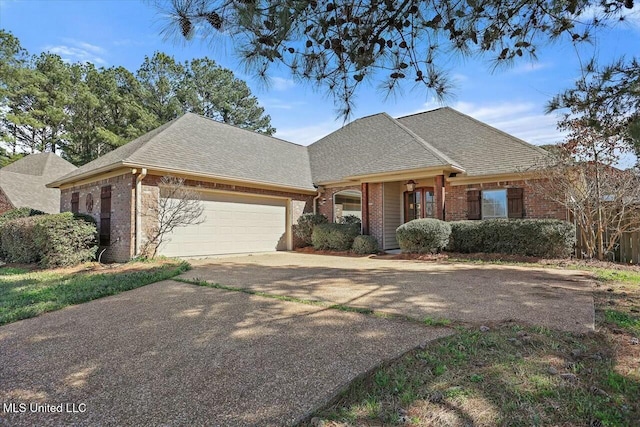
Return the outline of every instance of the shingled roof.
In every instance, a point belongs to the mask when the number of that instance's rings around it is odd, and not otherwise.
[[[268,184],[305,190],[314,190],[306,147],[222,123],[193,114],[188,113],[91,162],[50,184],[56,186],[123,166],[155,168],[174,171],[187,174],[191,173]]]
[[[542,157],[548,155],[546,151],[462,113],[448,107],[436,109],[395,119],[421,137],[437,150],[450,157],[465,170],[466,176],[473,176],[520,172],[537,164]]]
[[[385,113],[381,113],[359,119],[330,134],[309,146],[309,153],[313,178],[316,183],[339,181],[347,177],[435,167],[459,167],[456,161],[430,144],[411,130]]]
[[[0,169],[0,189],[15,208],[28,207],[40,210],[49,213],[58,213],[60,209],[60,194],[58,189],[46,188],[46,184],[75,170],[75,166],[53,153],[38,153],[29,155],[15,162]]]

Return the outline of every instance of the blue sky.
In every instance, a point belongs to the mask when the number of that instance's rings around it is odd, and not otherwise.
[[[164,40],[160,33],[163,20],[152,6],[140,0],[0,0],[0,27],[13,33],[31,54],[47,51],[56,53],[69,61],[90,61],[99,66],[122,65],[135,72],[146,56],[162,50],[181,61],[208,56],[246,81],[271,117],[278,137],[306,145],[340,127],[344,123],[337,116],[332,100],[325,95],[293,81],[281,70],[272,70],[270,85],[266,86],[244,70],[230,45],[222,38],[217,38],[215,46],[196,38],[191,42]],[[582,46],[578,52],[570,43],[549,44],[540,50],[537,62],[522,61],[508,69],[491,72],[489,61],[472,59],[455,59],[446,65],[455,79],[454,97],[445,104],[534,144],[556,143],[562,139],[555,127],[556,115],[544,115],[544,106],[553,95],[571,86],[579,74],[579,61],[588,59],[595,53],[602,63],[619,56],[640,56],[640,16],[637,5],[632,15],[623,23],[601,33],[596,44]],[[430,109],[440,106],[426,90],[420,87],[408,87],[394,96],[386,98],[374,87],[363,87],[358,96],[354,118],[382,112],[400,116]]]

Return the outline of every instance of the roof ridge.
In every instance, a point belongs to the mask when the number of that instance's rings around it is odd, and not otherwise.
[[[439,159],[447,164],[462,167],[457,161],[455,161],[430,144],[414,132],[409,128],[398,121],[386,113],[382,113],[388,118],[397,126],[408,134],[418,142],[428,151],[429,151]]]
[[[190,112],[187,112],[180,117],[183,117],[187,115],[192,115],[197,117],[201,119],[209,120],[217,124],[223,125],[235,128],[245,132],[248,132],[261,135],[281,142],[286,143],[305,148],[306,146],[274,136],[243,128],[237,125],[230,124],[225,122],[223,122],[204,116]]]
[[[409,114],[395,118],[397,120],[414,116],[419,115],[430,113],[440,110],[445,109],[450,109],[454,110],[450,107],[446,106],[441,106],[443,107],[439,107],[429,110],[427,110]]]
[[[380,113],[371,114],[366,116],[360,117],[348,123],[344,124],[340,127],[339,128],[334,130],[323,136],[307,146],[306,147],[308,148],[318,143],[327,138],[334,133],[341,130],[346,128],[364,119],[367,119],[376,116],[380,115],[384,115],[388,116],[388,114],[384,112],[378,112]]]
[[[533,144],[527,142],[513,135],[499,129],[475,118],[450,107],[446,106],[441,108],[447,109],[459,115],[469,119],[493,131],[513,139],[523,145],[527,147],[533,148],[542,153],[547,153],[545,150]]]

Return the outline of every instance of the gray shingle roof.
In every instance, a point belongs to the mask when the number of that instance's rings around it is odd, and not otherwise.
[[[432,146],[405,126],[383,112],[354,121],[309,146],[309,153],[313,178],[315,183],[339,181],[346,177],[442,166],[456,165],[456,162]]]
[[[407,116],[396,119],[441,152],[449,156],[462,166],[468,176],[473,176],[520,172],[535,165],[547,152],[539,148],[448,107]]]
[[[7,197],[14,207],[29,207],[49,213],[56,213],[60,211],[60,193],[58,189],[47,188],[46,184],[77,169],[72,164],[52,153],[39,153],[29,155],[5,167],[0,170],[0,188]]]
[[[306,147],[218,122],[193,114],[188,113],[85,165],[54,183],[70,182],[93,171],[103,171],[126,164],[136,165],[209,175],[303,189],[314,190]]]

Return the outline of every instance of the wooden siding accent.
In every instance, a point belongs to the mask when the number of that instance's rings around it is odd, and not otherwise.
[[[524,218],[523,188],[507,188],[507,200],[508,218]]]
[[[79,213],[79,192],[73,192],[71,196],[71,212],[74,213]]]
[[[384,204],[383,209],[383,242],[381,242],[384,250],[393,249],[398,249],[399,247],[396,237],[396,228],[402,224],[402,211],[401,207],[402,193],[402,182],[388,182],[383,184],[383,198]]]
[[[100,246],[109,246],[111,242],[110,236],[111,234],[111,185],[101,187],[101,200],[100,223]]]
[[[476,220],[481,219],[481,190],[468,190],[467,193],[467,219],[472,220]]]
[[[362,219],[362,232],[365,236],[369,234],[369,200],[368,183],[361,183],[361,206],[362,216],[361,221]]]

